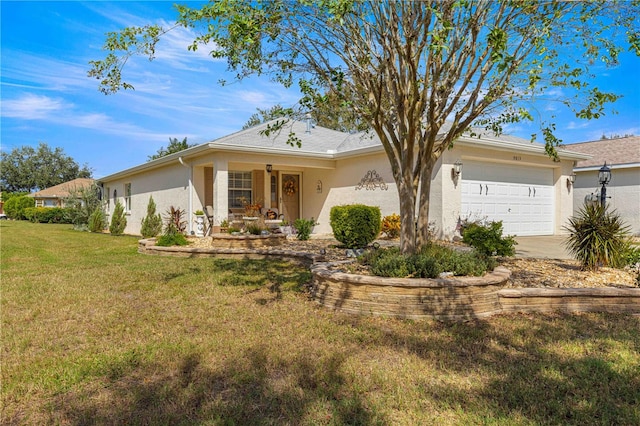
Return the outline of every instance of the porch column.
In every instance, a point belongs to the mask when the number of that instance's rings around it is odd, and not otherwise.
[[[219,226],[222,221],[227,219],[229,210],[228,203],[228,160],[216,158],[213,164],[213,198],[214,220],[214,225]]]

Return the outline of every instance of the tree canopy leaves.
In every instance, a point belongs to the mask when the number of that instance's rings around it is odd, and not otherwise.
[[[582,120],[602,117],[606,105],[619,97],[593,87],[593,66],[615,66],[625,46],[640,55],[640,2],[610,1],[575,2],[526,0],[522,1],[447,0],[419,1],[277,0],[218,0],[199,7],[177,6],[178,16],[175,25],[196,29],[198,34],[189,49],[208,48],[213,58],[224,58],[237,80],[265,74],[287,87],[297,84],[302,95],[298,107],[309,112],[336,101],[377,134],[386,152],[399,193],[402,224],[401,244],[403,251],[413,251],[429,239],[428,220],[431,171],[439,158],[461,135],[478,125],[499,135],[506,124],[539,119],[534,102],[552,90],[563,94],[554,98],[569,108]],[[153,25],[109,34],[105,46],[110,53],[104,61],[93,61],[90,75],[98,79],[105,94],[133,87],[121,79],[121,69],[131,55],[141,54],[153,59],[156,42],[168,29]],[[554,123],[538,120],[549,155],[556,156],[561,141],[554,136]]]
[[[52,149],[45,143],[40,143],[36,149],[30,146],[24,146],[14,149],[8,153],[2,152],[0,162],[0,183],[2,190],[12,192],[29,192],[50,187],[78,178],[91,178],[92,172],[85,163],[81,168],[73,158],[65,154],[62,148],[58,147]]]
[[[170,142],[166,148],[162,147],[158,150],[156,154],[148,156],[148,162],[171,154],[176,153],[189,148],[195,146],[195,144],[187,144],[187,138],[185,137],[181,142],[176,138],[169,138]]]

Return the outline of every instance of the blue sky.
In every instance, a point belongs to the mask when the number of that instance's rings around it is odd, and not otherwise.
[[[6,153],[17,147],[45,142],[52,147],[60,147],[80,164],[88,164],[97,178],[143,163],[162,146],[167,146],[169,138],[188,139],[189,143],[204,143],[238,130],[258,108],[267,108],[277,103],[288,106],[297,101],[296,90],[287,90],[263,78],[254,78],[222,87],[217,82],[221,79],[232,80],[223,61],[213,61],[203,49],[194,53],[186,50],[194,36],[187,30],[172,31],[160,44],[155,61],[138,58],[129,62],[124,72],[125,79],[137,89],[106,96],[99,92],[97,81],[86,77],[90,60],[102,59],[105,33],[118,30],[126,26],[160,23],[168,27],[176,15],[171,2],[152,1],[110,2],[4,1],[0,2],[1,21],[0,108],[1,149]],[[624,95],[612,108],[619,112],[595,121],[579,121],[552,102],[539,106],[542,116],[556,114],[557,135],[567,144],[598,139],[603,135],[640,134],[640,59],[628,52],[621,56],[621,66],[613,69],[598,69],[598,87]],[[535,127],[519,124],[506,130],[511,134],[528,139]],[[551,91],[546,97],[553,98],[555,94]]]

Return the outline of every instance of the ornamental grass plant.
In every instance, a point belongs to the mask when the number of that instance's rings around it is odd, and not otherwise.
[[[615,211],[610,211],[608,207],[597,203],[587,203],[578,211],[577,215],[569,219],[568,225],[564,227],[569,233],[565,244],[570,253],[581,263],[583,270],[596,270],[601,266],[618,267],[624,267],[627,262],[627,257],[631,249],[629,237],[629,227],[625,225],[620,215]]]

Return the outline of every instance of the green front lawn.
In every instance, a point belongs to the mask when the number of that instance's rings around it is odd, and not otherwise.
[[[241,261],[160,257],[137,254],[137,238],[75,232],[67,225],[42,225],[4,220],[0,224],[1,264],[2,424],[286,424],[290,425],[347,424],[413,425],[420,424],[640,424],[640,317],[597,314],[565,315],[503,315],[484,321],[454,324],[339,315],[318,307],[303,290],[311,278],[307,270],[282,261]]]

